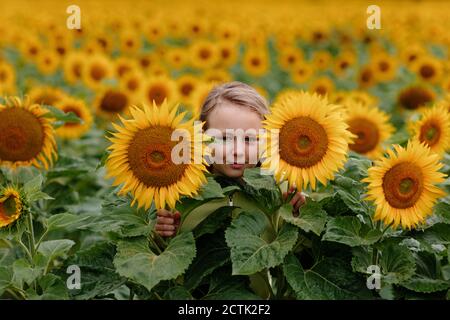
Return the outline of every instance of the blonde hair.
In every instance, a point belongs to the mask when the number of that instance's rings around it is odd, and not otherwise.
[[[244,83],[237,81],[227,83],[216,86],[210,91],[201,108],[200,120],[206,122],[206,127],[208,126],[207,121],[208,116],[215,107],[223,101],[227,101],[234,104],[250,108],[258,114],[262,120],[269,111],[268,104],[265,98],[260,95],[254,88]]]

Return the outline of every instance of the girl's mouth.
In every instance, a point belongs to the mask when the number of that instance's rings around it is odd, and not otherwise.
[[[239,170],[243,169],[244,168],[244,164],[239,164],[235,163],[230,165],[232,169]]]

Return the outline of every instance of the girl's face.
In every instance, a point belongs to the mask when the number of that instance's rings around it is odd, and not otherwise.
[[[233,178],[237,178],[242,177],[245,169],[255,167],[258,160],[258,140],[257,135],[262,127],[262,121],[259,114],[248,108],[228,102],[223,102],[222,104],[215,107],[208,116],[208,129],[215,132],[214,136],[216,141],[214,156],[216,157],[219,150],[221,154],[219,163],[212,163],[214,172]]]

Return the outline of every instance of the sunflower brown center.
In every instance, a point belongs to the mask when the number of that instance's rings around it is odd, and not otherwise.
[[[186,83],[181,86],[181,90],[180,90],[183,96],[187,96],[186,97],[190,95],[190,94],[194,88],[192,84],[190,83]]]
[[[33,114],[26,110],[17,108],[9,108],[0,112],[0,159],[7,161],[29,161],[36,157],[42,150],[44,139],[44,130],[39,120]]]
[[[371,151],[376,148],[379,142],[379,131],[376,125],[371,121],[367,119],[363,118],[354,118],[348,121],[349,131],[357,136],[353,143],[349,145],[349,148],[354,151],[359,153],[364,154]]]
[[[373,74],[372,74],[371,70],[367,69],[365,70],[361,73],[361,74],[360,78],[363,83],[369,83],[371,81],[372,77]]]
[[[413,87],[405,90],[401,92],[398,100],[400,104],[405,108],[410,110],[414,110],[421,106],[422,106],[432,101],[433,99],[432,93],[425,89],[420,87]]]
[[[100,104],[100,108],[104,111],[108,112],[115,113],[121,112],[126,109],[128,102],[128,98],[123,93],[116,91],[108,90],[104,95],[102,99]]]
[[[413,206],[419,199],[422,193],[424,187],[423,182],[423,177],[421,169],[414,164],[407,162],[403,162],[392,167],[384,176],[382,185],[386,200],[392,207],[400,209],[405,209]]]
[[[429,79],[433,77],[435,73],[435,69],[430,65],[426,64],[422,66],[421,65],[420,71],[420,75],[425,79]]]
[[[174,164],[171,159],[172,150],[178,142],[176,141],[171,141],[171,137],[173,129],[166,127],[157,126],[144,129],[137,132],[133,141],[130,145],[128,151],[128,157],[131,170],[136,177],[148,187],[161,187],[168,186],[180,180],[184,174],[187,164]]]
[[[431,147],[435,145],[439,141],[441,134],[440,128],[434,123],[430,121],[426,123],[421,127],[419,139],[422,142],[424,142]]]
[[[154,101],[156,105],[160,105],[163,103],[164,99],[168,97],[168,93],[164,85],[161,85],[157,84],[152,86],[148,89],[147,94],[149,101]]]
[[[11,196],[9,196],[4,202],[0,203],[0,216],[2,216],[8,218],[15,214],[16,212],[16,204],[15,197]]]
[[[205,60],[209,58],[211,55],[211,54],[210,50],[209,50],[205,48],[204,48],[200,50],[199,54],[201,58]]]
[[[260,65],[260,63],[261,63],[259,59],[255,57],[256,58],[252,58],[251,60],[251,64],[256,67]]]
[[[380,71],[384,72],[388,71],[390,67],[389,63],[385,61],[381,61],[379,64],[379,67]]]
[[[292,165],[303,168],[307,168],[312,166],[321,161],[327,152],[328,142],[328,137],[324,128],[317,122],[311,118],[303,116],[287,121],[280,131],[279,140],[280,138],[280,158]]]
[[[136,91],[139,86],[139,82],[135,79],[130,79],[127,83],[127,85],[128,89],[132,91]]]
[[[90,72],[91,78],[95,80],[96,81],[100,81],[106,76],[106,72],[104,68],[102,66],[98,65],[93,65],[91,68]]]

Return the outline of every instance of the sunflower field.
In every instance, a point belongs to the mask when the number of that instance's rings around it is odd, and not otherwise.
[[[292,300],[367,299],[450,299],[450,54],[450,4],[446,1],[377,1],[378,11],[368,10],[368,1],[201,1],[38,1],[0,1],[0,299],[77,299],[139,300],[274,299]],[[279,139],[267,138],[267,150],[280,150],[274,155],[266,153],[260,168],[247,169],[239,182],[209,173],[204,158],[208,137],[193,129],[203,102],[214,85],[233,81],[248,83],[270,102],[270,111],[263,123],[266,130],[279,130]],[[157,209],[179,210],[179,228],[174,237],[161,237],[155,230]],[[174,164],[169,157],[177,142],[170,139],[176,128],[191,133],[187,146],[192,164]],[[298,216],[282,193],[292,186],[307,196]],[[370,20],[378,13],[382,28],[370,28]]]

